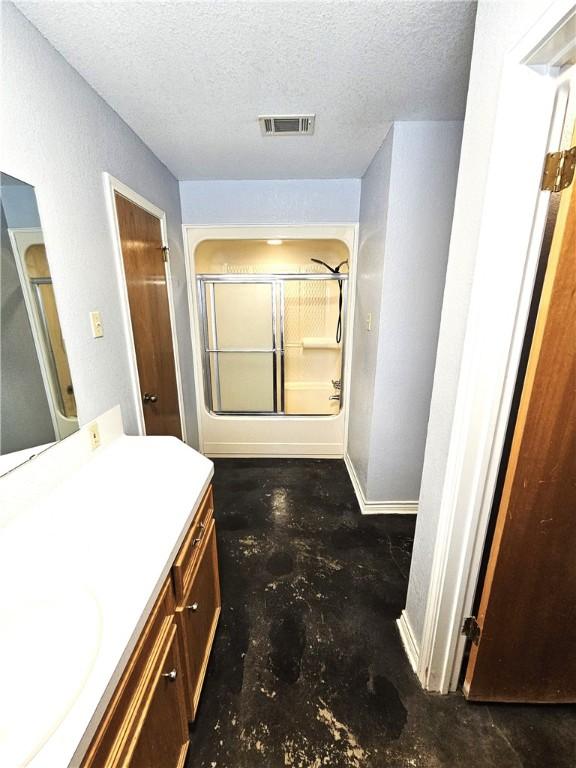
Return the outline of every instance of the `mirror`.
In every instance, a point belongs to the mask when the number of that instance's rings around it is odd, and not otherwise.
[[[13,466],[19,462],[17,452],[52,443],[65,437],[78,429],[76,402],[52,284],[52,280],[39,217],[34,187],[3,173],[0,178],[1,222],[0,306],[0,455],[14,454]],[[9,460],[0,464],[0,471],[11,468]],[[22,453],[22,461],[28,457]]]

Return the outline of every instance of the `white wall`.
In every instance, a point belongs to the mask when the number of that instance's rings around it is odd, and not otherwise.
[[[419,493],[452,217],[462,130],[461,121],[396,122],[363,179],[360,216],[360,246],[353,368],[358,379],[352,385],[348,452],[368,501],[416,501]],[[367,331],[366,316],[372,314],[372,331]]]
[[[502,69],[505,55],[521,38],[551,3],[547,0],[527,0],[523,2],[481,2],[478,8],[460,165],[436,363],[423,471],[419,510],[408,591],[406,612],[417,646],[421,641],[436,534],[441,496],[446,472],[446,465],[464,336],[477,249],[480,225]]]
[[[190,225],[226,225],[346,223],[358,221],[360,194],[360,179],[336,179],[332,180],[223,181],[184,181],[180,183],[180,189],[183,223]]]
[[[367,493],[368,500],[417,500],[419,494],[442,303],[462,134],[462,121],[438,122],[395,122],[394,130],[379,330],[379,342]]]
[[[362,180],[360,214],[358,260],[356,282],[356,298],[352,356],[352,368],[347,451],[365,496],[367,490],[378,352],[380,308],[384,262],[384,244],[386,239],[392,158],[393,132],[391,128]],[[368,332],[366,328],[366,318],[369,312],[372,316],[372,331]]]
[[[115,274],[111,231],[107,217],[102,172],[109,172],[166,212],[174,282],[176,318],[184,380],[189,440],[194,444],[196,437],[191,348],[183,250],[178,182],[133,132],[64,59],[10,3],[3,3],[2,55],[3,75],[2,124],[2,170],[35,186],[43,231],[77,400],[80,423],[85,423],[119,402],[128,432],[137,431],[136,410],[129,372],[126,336],[122,322],[120,296]],[[90,336],[89,311],[97,309],[103,314],[104,338],[95,340]]]

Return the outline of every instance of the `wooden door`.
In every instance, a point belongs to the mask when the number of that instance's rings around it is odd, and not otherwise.
[[[516,702],[576,702],[576,181],[562,193],[517,417],[477,620],[481,631],[478,643],[472,645],[463,691],[469,699]]]
[[[161,227],[159,219],[116,192],[115,199],[136,355],[146,431],[147,435],[171,435],[182,438],[172,334]]]
[[[127,764],[131,768],[182,768],[185,761],[189,739],[185,705],[185,697],[181,663],[176,633],[176,625],[173,624],[154,670],[152,689],[146,703],[147,710]]]
[[[187,597],[180,613],[188,672],[188,708],[188,717],[194,721],[221,607],[215,527],[215,523],[211,520],[204,546],[200,554]]]

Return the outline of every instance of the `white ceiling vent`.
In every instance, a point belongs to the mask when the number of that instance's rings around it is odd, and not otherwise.
[[[259,116],[259,120],[262,132],[264,136],[281,135],[310,135],[314,133],[315,115],[310,114],[306,115],[281,115]]]

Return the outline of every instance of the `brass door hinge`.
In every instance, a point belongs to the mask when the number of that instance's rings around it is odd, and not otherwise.
[[[162,249],[164,263],[168,261],[169,253],[169,247],[167,246],[163,246]]]
[[[471,641],[478,646],[481,634],[481,629],[477,622],[476,617],[470,616],[465,619],[462,627],[461,632],[463,634]]]
[[[576,165],[576,146],[569,149],[547,154],[545,162],[541,186],[542,190],[557,192],[561,191],[570,185],[574,177]]]

